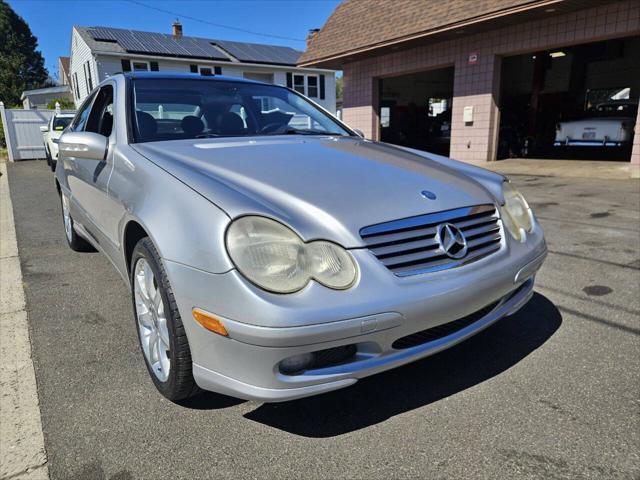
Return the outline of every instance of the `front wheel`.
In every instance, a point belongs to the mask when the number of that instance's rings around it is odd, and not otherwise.
[[[149,238],[142,238],[135,247],[132,255],[130,279],[133,301],[133,306],[140,344],[148,371],[153,382],[160,393],[171,401],[181,401],[200,392],[193,378],[191,353],[185,331],[171,287],[158,252]]]

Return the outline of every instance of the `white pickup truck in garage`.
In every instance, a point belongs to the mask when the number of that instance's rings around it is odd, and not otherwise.
[[[564,121],[557,124],[554,146],[559,147],[577,146],[592,147],[630,147],[632,143],[638,107],[638,101],[623,100],[625,101],[613,101],[600,104],[588,112],[586,117],[578,120]]]

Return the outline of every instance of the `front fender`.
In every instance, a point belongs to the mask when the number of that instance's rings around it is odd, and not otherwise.
[[[211,273],[225,273],[233,268],[224,246],[224,233],[230,220],[226,213],[185,184],[145,158],[127,146],[115,154],[114,169],[109,184],[109,194],[116,203],[122,206],[122,213],[117,227],[123,259],[126,263],[124,244],[126,227],[132,220],[141,225],[154,243],[162,258]]]

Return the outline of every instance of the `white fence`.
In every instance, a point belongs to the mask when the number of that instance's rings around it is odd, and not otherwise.
[[[43,135],[39,127],[46,124],[55,113],[55,110],[42,110],[32,109],[28,110],[18,109],[5,109],[4,104],[0,101],[0,114],[3,125],[6,144],[10,161],[45,158],[46,156]],[[65,113],[75,113],[72,111],[62,111]]]

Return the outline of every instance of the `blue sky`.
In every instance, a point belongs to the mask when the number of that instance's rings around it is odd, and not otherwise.
[[[9,0],[9,4],[29,25],[45,58],[46,66],[51,74],[57,73],[57,57],[69,55],[72,25],[91,26],[107,26],[169,33],[177,15],[183,25],[185,35],[291,46],[304,51],[307,31],[312,28],[320,28],[338,4],[338,0],[134,0]],[[261,36],[203,23],[193,19],[225,25],[249,31],[302,40],[301,41]],[[184,16],[161,12],[156,9],[171,11]],[[144,4],[152,8],[145,7],[139,4]]]

